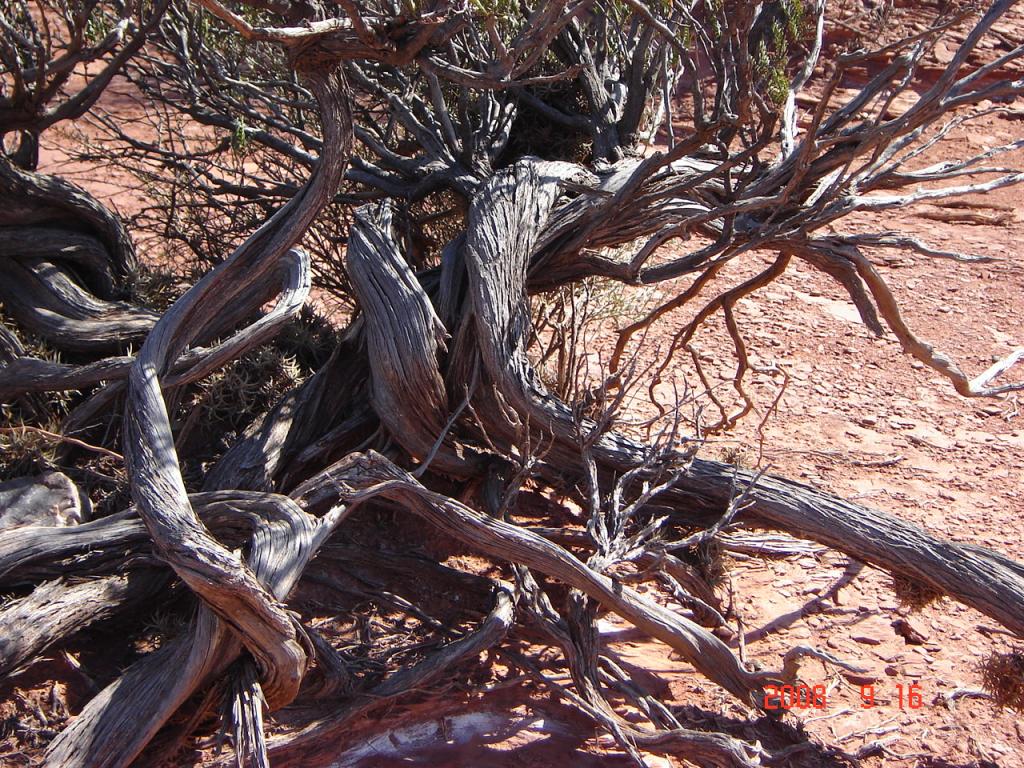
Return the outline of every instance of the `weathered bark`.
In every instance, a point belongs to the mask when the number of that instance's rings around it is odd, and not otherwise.
[[[195,513],[182,480],[162,390],[162,382],[183,350],[219,320],[208,312],[211,305],[250,301],[262,294],[264,286],[322,207],[331,199],[344,172],[351,149],[352,127],[344,78],[338,66],[324,71],[308,71],[304,77],[319,101],[325,146],[316,168],[304,189],[220,265],[189,290],[154,326],[129,373],[126,413],[126,456],[136,506],[158,553],[203,602],[188,636],[141,661],[117,683],[92,700],[84,713],[52,744],[47,756],[47,765],[127,765],[193,691],[223,673],[245,645],[261,671],[254,695],[265,696],[271,709],[286,704],[296,696],[308,659],[300,629],[281,604],[320,542],[315,524],[293,504],[280,507],[284,531],[258,527],[246,564],[216,541]],[[84,757],[82,747],[87,742],[102,758]]]
[[[526,357],[526,271],[528,256],[553,201],[557,178],[545,175],[546,164],[524,162],[497,177],[471,209],[466,250],[470,296],[475,322],[472,346],[501,396],[501,402],[511,407],[519,424],[527,424],[555,441],[544,464],[552,467],[552,481],[564,476],[566,466],[580,466],[579,439],[593,429],[594,423],[579,425],[568,406],[547,393]],[[1022,566],[991,551],[939,540],[909,523],[778,478],[762,477],[749,497],[751,505],[744,514],[760,518],[796,536],[810,538],[871,563],[936,587],[940,591],[980,610],[1018,634],[1024,633],[1024,583]],[[677,483],[683,518],[692,521],[693,497],[703,500],[705,509],[721,513],[739,485],[749,484],[755,476],[724,464],[696,459]],[[600,466],[621,474],[644,463],[644,447],[610,432],[595,442],[594,455]],[[505,411],[493,407],[480,410],[487,415],[486,429],[492,440],[502,435],[510,447],[515,444],[514,425]]]
[[[19,396],[54,391],[78,389],[84,390],[103,382],[125,377],[132,361],[131,356],[112,357],[80,365],[68,364],[19,355],[0,368],[0,400],[7,402]]]
[[[439,355],[445,352],[445,330],[423,288],[400,253],[391,233],[391,211],[385,206],[361,209],[357,214],[346,252],[348,273],[361,307],[371,371],[371,403],[386,429],[410,454],[421,461],[431,454],[435,442],[445,432],[448,419],[447,395],[439,367]],[[470,468],[446,451],[440,454],[434,466],[442,472],[468,474]],[[414,401],[408,398],[410,392],[417,393]]]
[[[149,570],[136,570],[78,583],[66,583],[59,580],[39,584],[29,596],[10,602],[0,610],[0,677],[5,677],[53,646],[58,645],[97,622],[115,615],[142,608],[166,586],[167,574]]]
[[[307,258],[299,251],[292,251],[282,262],[282,282],[278,299],[273,309],[211,348],[191,347],[180,356],[165,380],[165,388],[179,387],[197,381],[273,337],[299,310],[308,296],[310,281]],[[66,364],[17,355],[0,369],[0,400],[18,395],[68,389],[84,389],[102,382],[121,382],[126,379],[134,361],[133,357],[113,357],[79,365]],[[239,306],[245,307],[250,302],[240,301],[235,307],[217,315],[217,331],[245,319],[244,309],[240,313]]]
[[[126,560],[148,560],[154,564],[157,559],[146,528],[133,506],[122,512],[74,526],[34,525],[8,530],[0,538],[0,589],[18,588],[65,576],[83,578],[112,574]],[[208,528],[233,549],[243,546],[251,535],[254,522],[263,517],[280,517],[282,504],[292,510],[292,505],[279,495],[240,491],[222,491],[194,494],[190,498],[193,506]]]
[[[856,504],[787,479],[765,474],[758,480],[748,498],[753,503],[742,514],[799,537],[814,540],[888,571],[934,587],[938,591],[989,616],[1020,637],[1024,637],[1024,565],[992,550],[969,544],[963,544],[935,537],[920,527],[883,512]],[[741,484],[753,481],[752,472],[714,461],[696,459],[679,487],[688,506],[695,500],[718,508],[728,500],[734,475]]]
[[[104,246],[109,254],[108,263],[117,279],[124,280],[137,270],[137,258],[132,240],[118,217],[83,189],[61,178],[20,169],[0,154],[0,196],[5,202],[0,214],[0,227],[38,225],[87,234],[97,238]],[[98,278],[102,286],[102,275],[109,267],[103,267]]]
[[[25,351],[23,346],[15,333],[5,325],[0,322],[0,362],[7,364],[12,361],[23,355]]]
[[[488,379],[495,383],[500,405],[485,411],[484,429],[508,449],[525,423],[556,439],[542,473],[558,466],[554,478],[579,465],[578,434],[580,428],[569,408],[543,391],[525,356],[525,288],[527,263],[539,229],[556,196],[561,172],[574,173],[573,166],[554,166],[549,174],[526,162],[499,179],[470,215],[474,224],[464,252],[469,278],[468,296],[473,328],[463,325],[448,373],[470,371],[480,361]],[[759,677],[743,671],[723,644],[703,630],[618,586],[541,538],[482,515],[446,497],[429,492],[376,457],[366,467],[353,458],[300,488],[303,501],[318,506],[347,484],[398,501],[457,538],[494,557],[536,569],[582,590],[688,656],[703,672],[748,703],[758,703]],[[895,551],[912,541],[896,571],[938,586],[951,595],[979,607],[1018,633],[1020,566],[983,550],[946,544],[885,516],[850,505],[841,506],[844,523],[834,517],[835,499],[773,478],[761,478],[750,498],[753,504],[745,513],[797,534],[805,535],[889,568]],[[731,467],[697,460],[672,491],[657,501],[660,506],[679,505],[681,518],[692,524],[725,507],[735,490],[736,477]],[[196,625],[194,639],[167,656],[150,658],[147,667],[126,679],[141,679],[176,663],[194,671],[195,686],[222,673],[242,647],[228,634]],[[603,467],[620,472],[636,467],[643,457],[641,447],[611,433],[595,443],[595,456]],[[637,734],[637,743],[655,745],[675,742],[697,752],[707,748],[707,761],[747,759],[744,749],[732,744],[711,744],[680,731],[671,736]],[[301,754],[306,732],[268,744],[269,754]],[[394,392],[386,402],[408,403],[412,396],[401,389],[407,383],[417,390],[418,377],[391,378],[386,385]],[[411,326],[410,341],[430,354],[437,344],[428,325]],[[351,716],[348,709],[337,718],[311,727],[310,734],[335,733]],[[982,583],[981,572],[994,564],[1001,568],[1003,587]],[[280,438],[262,443],[258,449],[279,452],[286,440]],[[371,353],[370,369],[382,365],[390,353]],[[441,431],[437,422],[419,431],[425,436]],[[422,454],[427,442],[419,437],[413,454]],[[257,467],[270,484],[266,461]],[[104,699],[114,712],[128,708],[120,699],[117,708]],[[211,666],[198,663],[199,658],[220,660]],[[165,714],[151,713],[148,718],[158,723]],[[694,498],[705,511],[694,515]],[[254,689],[247,687],[238,695],[245,699]],[[412,447],[413,434],[401,431]],[[245,723],[256,717],[250,706]]]
[[[251,572],[236,557],[214,542],[192,510],[181,476],[160,383],[179,354],[210,323],[209,302],[230,303],[270,277],[280,261],[335,192],[350,153],[352,131],[345,82],[338,69],[325,73],[307,73],[308,82],[319,100],[325,133],[324,152],[306,188],[263,226],[227,260],[190,289],[157,323],[139,354],[130,373],[126,414],[126,459],[132,478],[132,494],[159,552],[206,605],[231,624],[260,663],[265,692],[272,708],[288,702],[295,696],[307,661],[290,617],[269,596]]]
[[[48,262],[22,263],[14,261],[5,264],[5,279],[0,282],[0,297],[8,314],[27,329],[40,336],[58,349],[82,353],[122,350],[144,338],[159,317],[156,313],[124,303],[107,302],[94,297],[71,279],[65,271]]]
[[[586,566],[566,550],[528,530],[485,515],[452,499],[428,490],[379,454],[354,454],[323,473],[318,482],[335,488],[342,501],[379,496],[397,502],[451,536],[485,554],[501,560],[530,567],[580,590],[633,623],[648,634],[668,644],[702,672],[749,706],[757,706],[763,701],[757,676],[745,671],[725,644],[702,628]]]
[[[75,266],[83,272],[87,284],[98,297],[109,299],[114,296],[118,280],[111,263],[110,253],[106,245],[95,235],[52,227],[38,226],[0,227],[0,263],[7,260],[16,259],[22,262],[34,262],[39,260],[66,262]]]
[[[243,650],[235,631],[207,610],[200,610],[185,632],[129,668],[120,678],[91,700],[70,726],[48,747],[46,766],[104,768],[129,765],[161,727],[199,686],[208,685],[223,674]],[[238,500],[218,499],[223,511],[248,520],[252,526],[249,555],[243,567],[271,594],[276,607],[285,599],[330,528],[319,526],[286,497],[250,494]],[[123,539],[133,538],[150,546],[148,532],[141,522],[126,515],[108,525]],[[82,547],[82,540],[73,542],[75,549]]]
[[[204,98],[180,109],[219,131],[227,129],[286,158],[255,160],[269,175],[316,167],[308,181],[284,177],[274,189],[240,188],[257,203],[289,196],[290,201],[161,317],[115,301],[135,265],[131,244],[118,220],[80,189],[0,159],[0,193],[12,203],[0,213],[0,298],[13,321],[86,360],[80,366],[28,358],[16,337],[0,325],[0,398],[108,384],[76,407],[65,428],[111,423],[104,413],[125,393],[124,449],[135,508],[72,528],[29,526],[0,536],[0,588],[35,588],[0,612],[0,626],[15,627],[0,644],[0,672],[26,662],[76,629],[144,600],[162,579],[177,577],[199,600],[193,622],[92,700],[47,752],[49,766],[120,766],[168,755],[222,696],[239,763],[317,765],[356,715],[429,681],[506,637],[517,601],[563,650],[575,686],[562,693],[639,759],[638,748],[674,752],[707,765],[750,766],[778,757],[725,735],[691,732],[600,655],[596,606],[604,606],[675,649],[707,677],[751,707],[763,705],[762,684],[792,678],[797,648],[779,672],[751,672],[704,627],[725,623],[714,591],[655,538],[666,518],[713,538],[733,514],[824,543],[964,601],[1024,637],[1024,566],[981,548],[942,541],[907,523],[784,480],[635,443],[547,390],[529,360],[532,293],[599,275],[642,286],[697,272],[692,288],[668,299],[621,334],[612,372],[632,335],[695,298],[729,260],[760,246],[783,254],[772,268],[712,299],[675,341],[685,347],[699,323],[722,311],[741,367],[750,366],[731,308],[735,300],[779,276],[793,253],[843,284],[874,331],[885,321],[908,350],[973,397],[1021,388],[988,384],[1024,353],[1009,357],[974,381],[912,334],[881,278],[858,247],[891,245],[892,238],[810,234],[846,213],[1010,185],[1024,178],[1000,168],[994,181],[904,196],[876,194],[975,171],[985,156],[920,172],[902,171],[897,154],[951,108],[1024,92],[1019,82],[988,85],[958,69],[1010,0],[996,0],[934,86],[902,117],[860,121],[859,109],[904,89],[932,31],[892,50],[921,43],[867,85],[862,96],[830,116],[824,113],[835,79],[797,144],[792,104],[815,66],[808,62],[788,95],[780,129],[751,57],[776,5],[699,4],[686,12],[628,0],[610,21],[587,0],[524,6],[522,26],[506,44],[497,25],[446,7],[418,18],[362,18],[362,4],[345,2],[333,19],[303,4],[254,6],[197,0],[214,17],[249,41],[282,45],[295,74],[272,87],[237,79],[219,51],[194,49],[192,19],[183,7],[135,81],[143,93],[170,101],[163,84]],[[310,640],[284,603],[321,544],[353,509],[372,498],[414,513],[462,545],[512,567],[516,588],[494,585],[494,607],[478,628],[368,690],[359,690],[339,654],[322,638]],[[209,494],[187,494],[168,414],[170,395],[267,340],[297,311],[309,291],[309,258],[292,248],[336,196],[352,150],[353,125],[340,59],[361,59],[349,66],[363,117],[357,194],[433,204],[440,189],[469,200],[465,226],[442,251],[440,268],[414,274],[428,258],[391,221],[409,224],[420,215],[389,201],[359,210],[347,236],[344,279],[360,312],[317,375],[287,395],[201,478]],[[593,139],[587,164],[542,161],[507,151],[520,103]],[[517,491],[531,482],[572,496],[592,515],[586,529],[530,529],[513,523]],[[347,696],[337,711],[267,742],[262,715],[295,699],[314,655],[327,672],[304,689],[323,707],[331,690]],[[677,615],[607,575],[626,562],[659,576],[698,621]],[[626,159],[656,90],[664,85],[669,152]],[[683,70],[692,80],[693,129],[676,142],[668,89]],[[604,690],[622,691],[658,730],[654,733],[622,721]],[[696,233],[713,241],[682,257],[651,261],[661,244]],[[188,158],[151,146],[160,160],[186,163],[210,189],[236,189]],[[530,569],[570,587],[561,616]],[[384,572],[393,565],[338,551],[346,569]],[[539,85],[574,82],[565,105],[548,104]],[[307,134],[309,90],[316,100],[323,137]],[[144,340],[137,357],[96,357]],[[821,44],[823,3],[816,3],[815,59]],[[438,576],[411,566],[400,574],[413,582]],[[608,249],[648,238],[632,257]],[[177,714],[176,724],[146,753],[155,734]],[[566,69],[546,72],[552,49]],[[630,483],[648,486],[630,507]],[[269,71],[281,63],[258,59],[252,69]],[[740,510],[734,495],[755,480]],[[559,543],[590,552],[584,563]],[[687,48],[690,34],[699,36],[700,56]],[[57,577],[93,578],[72,586]],[[279,12],[290,26],[269,26]],[[308,583],[326,581],[319,567]]]

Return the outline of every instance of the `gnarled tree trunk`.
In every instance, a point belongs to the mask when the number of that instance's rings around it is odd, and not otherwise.
[[[934,256],[962,258],[892,234],[836,234],[841,216],[1017,184],[1024,174],[979,163],[1014,147],[919,171],[905,165],[937,139],[925,132],[957,108],[1024,92],[1002,69],[1024,56],[1020,47],[970,73],[962,67],[1011,2],[994,1],[929,90],[903,116],[891,117],[886,105],[909,85],[925,51],[955,20],[883,49],[899,55],[849,103],[830,109],[830,96],[862,54],[848,54],[819,85],[821,97],[798,135],[794,99],[812,76],[824,42],[824,2],[809,4],[802,22],[790,4],[559,1],[531,8],[457,8],[427,3],[412,16],[396,4],[339,2],[328,19],[310,6],[200,0],[160,5],[146,19],[122,20],[101,42],[60,58],[25,16],[8,33],[23,65],[8,73],[20,102],[0,105],[0,134],[24,133],[26,108],[60,90],[28,88],[31,77],[99,58],[128,76],[141,95],[230,139],[204,151],[172,150],[105,123],[130,154],[191,174],[197,197],[231,237],[235,211],[217,198],[228,193],[277,211],[161,314],[123,300],[139,263],[125,226],[90,195],[66,181],[23,168],[33,137],[0,158],[0,295],[6,319],[72,359],[33,357],[9,327],[0,324],[0,397],[11,400],[81,389],[64,429],[93,428],[107,458],[122,459],[134,506],[79,526],[20,526],[0,536],[0,586],[19,595],[0,610],[0,671],[7,675],[102,619],[127,622],[173,587],[191,596],[187,625],[101,690],[47,746],[46,765],[88,768],[173,762],[181,743],[219,707],[237,753],[212,763],[320,765],[356,717],[490,653],[512,653],[505,637],[524,625],[561,650],[573,684],[555,689],[642,763],[641,750],[671,753],[708,765],[750,766],[787,758],[735,737],[685,728],[669,705],[638,690],[602,652],[595,624],[599,606],[662,642],[747,708],[764,709],[766,686],[792,683],[803,655],[851,666],[813,648],[794,647],[773,670],[752,670],[726,639],[723,602],[686,557],[741,520],[821,543],[975,608],[1024,638],[1024,566],[989,549],[944,540],[887,514],[789,481],[700,458],[701,427],[684,436],[679,403],[662,405],[661,437],[646,445],[622,433],[615,417],[633,393],[670,375],[678,353],[689,351],[722,431],[754,407],[743,383],[751,365],[734,305],[803,260],[843,285],[873,332],[891,330],[905,349],[969,396],[996,396],[1024,386],[992,383],[1024,355],[1017,351],[974,379],[913,333],[864,249],[901,246]],[[501,578],[466,577],[472,619],[450,628],[384,589],[380,593],[441,637],[427,653],[385,676],[367,673],[295,610],[298,593],[317,584],[344,593],[333,562],[309,564],[356,510],[412,514],[449,541],[491,561]],[[270,341],[295,319],[310,291],[314,263],[305,247],[336,249],[340,225],[345,255],[333,262],[355,311],[322,365],[192,473],[176,417],[190,387]],[[547,387],[532,352],[547,340],[534,315],[538,294],[603,278],[625,286],[670,285],[684,275],[693,280],[618,332],[609,367],[591,387]],[[645,382],[636,340],[719,279],[724,265],[759,248],[779,255],[754,277],[717,293],[679,330]],[[734,408],[713,389],[690,342],[701,325],[720,314],[732,343]],[[556,519],[543,528],[523,521],[524,491],[547,497]],[[644,579],[668,586],[687,616],[628,585]],[[527,114],[541,115],[571,136],[564,146],[532,133]],[[643,155],[640,138],[665,120],[668,149]],[[665,243],[698,236],[701,244],[680,257],[654,256]],[[646,715],[647,727],[628,721],[611,702],[611,689]],[[389,552],[390,570],[410,580],[451,569],[399,567],[401,556]],[[287,712],[291,724],[266,738],[264,712]],[[422,222],[453,222],[430,250]],[[680,93],[692,118],[682,134],[671,110]],[[917,190],[971,172],[989,180]],[[570,318],[562,345],[586,345]],[[84,90],[63,109],[70,114],[96,95]],[[237,153],[238,175],[230,176],[222,151]],[[253,60],[239,62],[238,37]],[[170,205],[165,232],[179,225]],[[98,448],[77,439],[67,450]]]

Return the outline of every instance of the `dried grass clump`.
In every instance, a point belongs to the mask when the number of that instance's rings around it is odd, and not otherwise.
[[[5,418],[0,418],[0,481],[42,473],[55,467],[54,443],[37,432],[23,428],[23,422],[10,422]]]
[[[930,585],[895,573],[892,577],[891,587],[901,607],[914,611],[919,611],[941,599],[944,594]]]
[[[55,392],[14,398],[11,402],[0,403],[0,481],[43,472],[55,467],[54,442],[29,427],[38,427],[51,432],[59,432],[63,420],[67,414],[71,400],[71,393]],[[56,362],[61,362],[59,353],[39,338],[27,333],[17,333],[19,348],[14,354]],[[0,321],[6,320],[0,314]]]
[[[297,317],[283,326],[271,346],[279,351],[281,355],[292,358],[299,368],[302,378],[310,376],[326,364],[337,343],[337,334],[329,319],[310,307],[303,307]]]
[[[230,364],[205,380],[199,387],[199,395],[192,407],[198,408],[207,423],[225,425],[232,430],[241,430],[265,412],[286,392],[300,384],[303,379],[303,372],[293,357],[285,354],[274,346],[264,346]]]
[[[718,539],[712,538],[698,546],[696,550],[697,560],[697,568],[708,584],[714,587],[721,585],[725,582],[729,569],[728,561]]]
[[[167,311],[170,307],[184,292],[188,287],[181,269],[165,268],[144,264],[134,276],[131,288],[133,300],[141,305],[162,313]]]
[[[1019,713],[1024,713],[1024,652],[1017,650],[1001,653],[993,653],[981,663],[980,669],[983,687],[992,694],[994,702],[1000,707],[1012,709]]]
[[[745,446],[739,445],[727,446],[721,450],[722,461],[731,464],[740,469],[753,469],[756,465],[756,457]]]

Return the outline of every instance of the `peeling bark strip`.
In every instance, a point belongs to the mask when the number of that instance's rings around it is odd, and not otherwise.
[[[520,424],[528,423],[550,434],[570,435],[571,423],[568,412],[562,430],[554,427],[551,415],[533,397],[545,397],[546,393],[527,358],[526,349],[530,321],[526,287],[527,270],[535,247],[561,190],[560,184],[580,175],[581,168],[567,163],[549,163],[527,159],[496,175],[475,199],[470,209],[463,252],[469,283],[467,302],[473,325],[463,325],[455,348],[464,358],[450,363],[450,370],[463,375],[474,367],[477,354],[487,375],[505,405],[517,414]],[[516,438],[506,410],[492,406],[487,408],[488,418],[487,429],[503,434],[510,445]]]
[[[535,246],[561,190],[560,183],[581,175],[582,168],[566,163],[552,163],[523,160],[508,170],[498,174],[479,193],[470,209],[465,248],[465,259],[471,285],[470,301],[477,335],[480,339],[483,362],[489,374],[498,382],[526,376],[527,363],[523,345],[529,322],[525,288],[527,268]],[[500,387],[510,394],[514,387]]]
[[[45,339],[58,349],[81,353],[118,351],[142,340],[158,320],[157,313],[120,302],[108,302],[97,299],[75,283],[65,271],[48,262],[39,262],[24,265],[15,261],[5,265],[5,279],[0,282],[0,297],[7,312],[22,326]]]
[[[81,578],[108,575],[126,559],[143,558],[152,560],[155,553],[147,529],[133,506],[125,511],[76,526],[37,525],[6,531],[0,538],[0,590],[38,584],[65,574]],[[241,547],[251,539],[255,525],[262,520],[288,519],[288,515],[294,516],[294,506],[287,498],[278,495],[245,491],[224,491],[190,495],[191,504],[206,526],[233,549]]]
[[[103,619],[141,607],[163,590],[168,580],[166,574],[150,570],[138,570],[70,585],[59,580],[41,584],[27,597],[14,601],[0,610],[0,676],[7,676],[23,664],[42,654],[48,648],[60,644],[76,633]]]
[[[137,271],[138,261],[132,240],[119,218],[91,195],[76,185],[61,178],[24,170],[16,166],[0,152],[0,198],[6,202],[0,211],[0,227],[46,224],[57,228],[91,234],[100,240],[108,251],[109,266],[120,281]]]
[[[77,266],[84,274],[87,283],[96,295],[106,299],[114,297],[116,280],[107,248],[101,240],[94,235],[42,226],[0,227],[0,264],[9,259],[17,259],[23,262],[33,262],[38,260],[68,262]]]
[[[371,373],[373,407],[390,433],[413,457],[423,460],[429,455],[434,443],[443,432],[448,418],[447,394],[439,369],[438,353],[445,353],[446,332],[422,286],[400,253],[391,233],[391,210],[386,204],[361,208],[357,213],[346,252],[346,263],[365,323]],[[467,469],[454,457],[444,452],[435,467],[442,471],[465,474]]]
[[[291,249],[282,262],[282,283],[277,301],[273,309],[212,348],[192,347],[183,353],[164,380],[164,389],[178,387],[199,380],[273,337],[285,323],[299,311],[308,296],[310,285],[308,257],[297,249]],[[20,394],[84,388],[104,382],[119,382],[126,379],[134,361],[133,357],[112,357],[81,365],[70,365],[29,357],[19,356],[0,369],[0,400]],[[245,319],[250,302],[241,302],[219,314],[218,327],[230,328]]]

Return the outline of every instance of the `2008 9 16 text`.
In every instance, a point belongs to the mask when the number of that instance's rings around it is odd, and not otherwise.
[[[809,686],[805,685],[770,685],[765,685],[764,710],[826,709],[828,705],[828,696],[826,687],[822,685]],[[900,709],[919,709],[924,705],[919,683],[914,683],[909,685],[897,684],[895,702]],[[861,708],[869,709],[884,703],[877,698],[874,685],[860,685]]]

